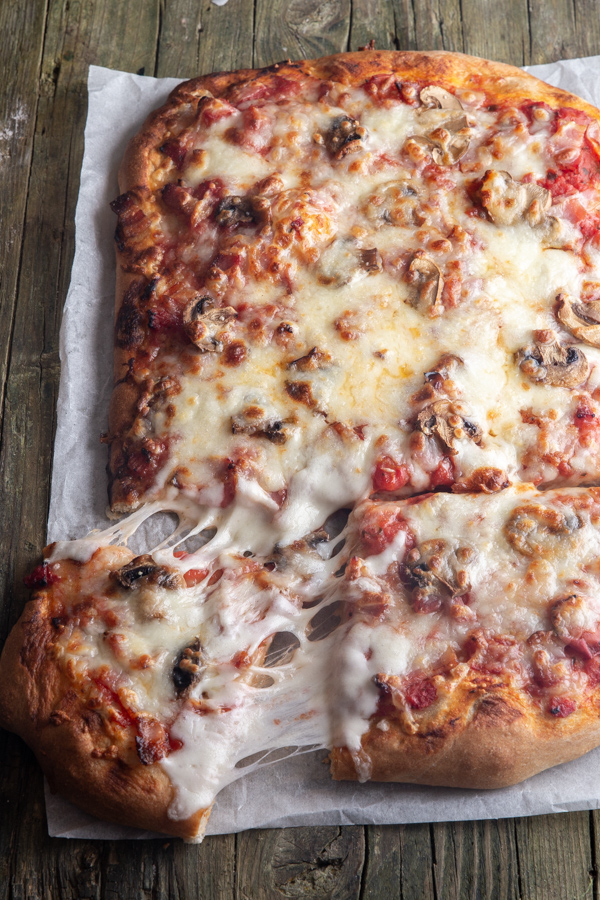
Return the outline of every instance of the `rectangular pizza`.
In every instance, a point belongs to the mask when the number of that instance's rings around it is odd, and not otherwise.
[[[108,426],[110,509],[117,522],[102,533],[52,544],[28,581],[35,592],[6,644],[0,667],[7,688],[0,700],[0,721],[30,743],[55,789],[103,818],[201,840],[214,798],[252,756],[295,746],[327,749],[333,778],[495,789],[577,756],[600,743],[600,113],[585,102],[511,67],[452,53],[363,52],[198,77],[177,87],[131,142],[120,169],[116,214],[117,275],[113,391]],[[167,540],[136,555],[126,542],[157,510],[176,514],[179,523]]]

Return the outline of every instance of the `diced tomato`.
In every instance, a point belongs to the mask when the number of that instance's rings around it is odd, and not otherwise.
[[[563,697],[555,697],[550,699],[548,706],[548,710],[550,714],[558,718],[565,718],[574,712],[577,707],[576,701]]]
[[[182,559],[186,558],[189,554],[185,551],[180,550],[176,550],[174,551],[173,552],[173,556],[178,559]]]
[[[32,573],[24,578],[23,581],[26,587],[31,588],[46,587],[61,581],[60,577],[54,572],[49,564],[44,563],[35,567]]]
[[[592,150],[584,146],[578,158],[571,164],[558,169],[550,169],[547,173],[546,178],[540,182],[543,187],[550,191],[554,198],[570,195],[587,188],[591,183],[600,180],[600,161]]]
[[[184,573],[184,578],[185,582],[188,587],[192,587],[200,583],[205,579],[208,574],[208,569],[190,569]]]
[[[408,550],[415,546],[415,538],[409,528],[408,524],[399,511],[392,506],[386,505],[382,507],[374,506],[365,514],[360,532],[365,555],[376,555],[382,552],[401,530],[406,532],[406,540],[405,549]]]
[[[414,709],[424,709],[432,705],[437,698],[437,690],[432,681],[422,676],[414,676],[407,684],[404,691],[406,700],[410,707]]]
[[[391,457],[387,456],[380,459],[376,465],[373,477],[373,487],[374,491],[395,491],[400,489],[408,483],[410,475],[406,466],[395,462]]]
[[[430,475],[430,487],[434,488],[441,487],[449,487],[455,483],[454,465],[452,461],[449,457],[445,457],[438,466]]]

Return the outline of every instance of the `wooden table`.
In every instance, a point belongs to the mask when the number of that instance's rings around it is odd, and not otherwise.
[[[27,598],[22,578],[39,556],[45,536],[59,371],[58,334],[74,249],[74,222],[86,111],[86,76],[90,63],[156,76],[188,76],[220,69],[265,65],[286,57],[307,57],[356,48],[374,38],[377,48],[458,50],[520,65],[600,53],[600,5],[592,0],[230,0],[223,8],[204,0],[5,0],[0,3],[0,68],[5,86],[0,99],[0,512],[0,641],[16,620]],[[30,751],[14,736],[0,731],[0,900],[34,898],[190,898],[212,900],[293,900],[304,897],[373,900],[480,898],[521,898],[529,900],[580,900],[600,897],[596,860],[600,851],[600,812],[588,812],[496,821],[407,826],[305,827],[208,838],[201,846],[187,846],[178,841],[100,842],[49,839],[46,830],[41,774]]]

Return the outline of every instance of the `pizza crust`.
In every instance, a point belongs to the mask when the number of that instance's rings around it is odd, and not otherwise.
[[[34,752],[53,790],[84,810],[109,821],[197,841],[202,839],[211,809],[200,810],[187,820],[169,818],[168,812],[174,793],[170,780],[158,764],[143,766],[136,755],[133,737],[117,746],[107,733],[100,715],[82,701],[49,652],[53,636],[49,595],[40,591],[26,606],[22,615],[10,634],[0,658],[0,679],[4,687],[0,697],[0,725],[20,735]]]
[[[361,758],[365,758],[370,780],[475,789],[497,789],[516,784],[546,769],[578,758],[600,744],[600,717],[596,702],[565,719],[553,719],[532,705],[527,707],[519,697],[509,691],[495,691],[484,695],[474,702],[464,695],[438,724],[414,734],[406,734],[396,719],[372,721],[369,730],[363,737]],[[335,748],[330,755],[331,773],[334,780],[361,780],[360,768],[347,748]],[[383,722],[385,730],[378,726]]]

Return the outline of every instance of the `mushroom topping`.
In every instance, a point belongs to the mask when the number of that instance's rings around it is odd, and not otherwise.
[[[551,556],[559,551],[558,542],[561,542],[560,553],[566,552],[577,539],[576,533],[582,526],[582,521],[571,509],[565,512],[538,504],[527,504],[515,508],[505,526],[505,532],[508,542],[518,551],[528,557],[542,557]]]
[[[366,249],[358,249],[352,240],[337,238],[322,253],[319,262],[319,281],[323,284],[339,287],[349,283],[366,274],[373,274],[382,271],[382,263],[380,255],[376,248]]]
[[[178,656],[172,672],[172,677],[176,695],[179,697],[189,692],[190,688],[199,681],[206,667],[201,645],[198,637],[188,646],[181,651]]]
[[[536,184],[526,184],[514,181],[509,173],[504,171],[487,170],[480,190],[481,202],[493,222],[497,225],[512,225],[521,220],[527,221],[533,227],[540,224],[544,221],[546,212],[551,205],[552,199],[550,192]]]
[[[560,293],[557,297],[557,317],[561,323],[568,330],[577,338],[583,342],[600,349],[600,301],[592,301],[584,303],[575,301],[565,293]]]
[[[382,271],[382,260],[379,251],[375,248],[359,250],[359,259],[361,267],[369,274]]]
[[[207,296],[195,298],[186,306],[183,316],[184,328],[189,339],[203,352],[220,352],[223,348],[222,338],[224,330],[229,323],[238,317],[233,307],[214,308],[214,300]]]
[[[450,166],[459,161],[469,148],[470,124],[466,115],[461,115],[447,119],[425,135],[414,135],[408,139],[407,145],[412,142],[420,145],[428,150],[436,164],[442,166]],[[425,110],[422,115],[432,115]]]
[[[283,428],[288,422],[274,417],[268,418],[262,408],[256,406],[252,406],[247,408],[240,414],[231,417],[231,427],[232,433],[265,438],[273,443],[280,444],[285,443],[287,436]]]
[[[368,218],[372,221],[400,226],[410,227],[423,225],[426,221],[427,217],[420,204],[417,191],[409,182],[397,181],[382,185],[374,194],[370,195],[364,209]]]
[[[134,589],[151,584],[169,589],[176,589],[186,586],[183,578],[178,571],[156,563],[151,555],[144,554],[135,558],[125,566],[113,573],[120,586],[129,589]]]
[[[447,122],[429,133],[428,137],[433,144],[432,156],[435,163],[442,166],[449,166],[459,161],[466,152],[469,146],[469,139],[470,129],[466,116],[460,116]]]
[[[366,134],[366,129],[358,123],[357,119],[347,116],[341,116],[334,119],[328,131],[325,136],[325,144],[329,152],[333,155],[335,159],[341,159],[350,153],[356,152],[361,149],[361,143]]]
[[[409,551],[406,564],[402,564],[399,571],[400,579],[404,586],[411,589],[411,600],[415,611],[426,613],[439,609],[443,602],[448,603],[453,617],[467,619],[474,617],[474,613],[465,604],[463,599],[471,587],[466,566],[474,560],[475,554],[471,548],[463,547],[453,550],[443,540],[435,539],[423,543]]]
[[[419,95],[421,102],[426,108],[451,109],[463,109],[462,105],[456,96],[441,87],[435,86],[427,86],[421,90]]]
[[[267,198],[259,196],[250,197],[246,196],[227,196],[217,204],[215,220],[220,227],[235,227],[241,225],[257,224],[261,228],[271,223],[271,204]]]
[[[436,435],[441,441],[450,454],[454,455],[459,451],[455,443],[460,440],[469,439],[479,446],[482,440],[482,431],[479,426],[466,418],[463,404],[457,401],[437,400],[424,408],[417,416],[416,430],[428,436]]]
[[[589,371],[589,364],[583,352],[574,346],[564,346],[559,343],[556,334],[550,330],[539,330],[534,332],[534,343],[518,351],[515,358],[521,370],[532,382],[570,388],[582,384],[587,378]]]
[[[331,363],[331,355],[326,351],[321,351],[315,346],[304,356],[291,361],[287,365],[287,369],[296,369],[302,371],[310,371],[325,368]]]
[[[408,302],[414,307],[423,312],[427,311],[431,317],[435,317],[440,315],[445,311],[441,301],[444,282],[440,269],[432,259],[425,254],[421,249],[414,254],[405,276],[405,281],[415,288],[413,296]]]

